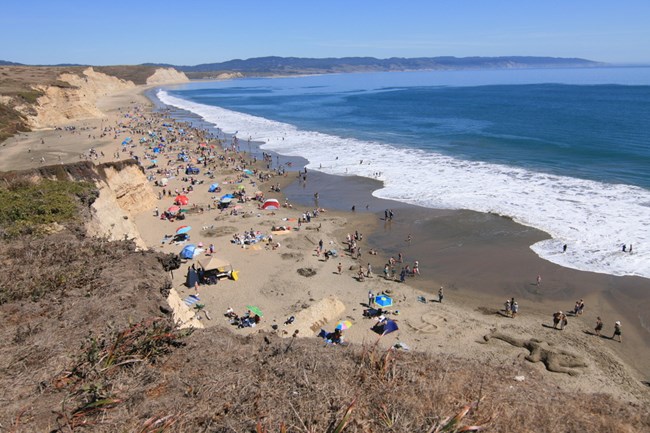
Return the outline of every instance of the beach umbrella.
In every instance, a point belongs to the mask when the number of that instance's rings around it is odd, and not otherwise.
[[[258,308],[258,307],[249,305],[245,307],[254,314],[258,315],[258,316],[262,317],[263,315],[262,311]]]
[[[180,195],[175,198],[174,203],[178,205],[187,205],[189,202],[189,198],[186,196],[184,195]]]
[[[167,211],[168,212],[172,214],[175,214],[179,212],[180,211],[180,207],[178,206],[172,206],[168,208]]]
[[[248,175],[252,175],[254,174],[253,171],[249,170],[250,169],[246,169],[242,171],[244,172],[244,173]]]
[[[341,321],[337,324],[335,329],[344,330],[345,330],[349,329],[352,325],[352,323],[351,322],[347,320],[342,320],[344,321]]]
[[[220,199],[220,203],[227,204],[225,203],[230,203],[232,200],[232,198],[228,197],[224,197]]]
[[[394,304],[392,298],[382,294],[375,297],[375,304],[381,307],[390,307]]]
[[[219,185],[218,183],[212,183],[209,188],[208,191],[209,192],[214,192],[218,189]]]
[[[244,190],[245,188],[245,186],[243,185],[238,185],[237,188],[239,190]]]
[[[193,228],[190,226],[184,225],[177,228],[176,233],[177,234],[184,234],[190,231]]]

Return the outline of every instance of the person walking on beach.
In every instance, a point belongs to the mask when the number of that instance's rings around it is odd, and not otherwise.
[[[439,303],[442,303],[444,295],[443,291],[443,287],[441,286],[438,292]]]
[[[341,276],[342,270],[342,264],[343,263],[339,262],[337,268],[339,276],[340,274]]]
[[[506,316],[510,317],[511,311],[511,304],[509,299],[505,300],[504,309]]]
[[[621,335],[622,335],[621,323],[620,321],[616,321],[615,324],[615,328],[613,336],[610,338],[614,339],[617,335],[618,336],[618,340],[621,344],[622,343],[622,339]]]
[[[603,328],[603,323],[600,317],[597,317],[596,322],[595,330],[595,334],[598,336],[601,336],[601,332]]]
[[[419,266],[419,262],[417,259],[414,263],[413,268],[413,275],[420,275]]]
[[[366,277],[371,278],[372,274],[372,268],[370,262],[369,264],[368,262],[367,267]]]
[[[565,253],[567,249],[567,244],[564,244],[563,247],[563,253]]]
[[[514,318],[515,318],[518,312],[518,304],[519,303],[515,302],[514,303],[511,307],[511,317]]]
[[[373,292],[371,291],[369,291],[368,294],[368,306],[371,307],[374,305],[375,297]]]
[[[539,286],[541,285],[541,275],[538,275],[536,281],[536,285]]]

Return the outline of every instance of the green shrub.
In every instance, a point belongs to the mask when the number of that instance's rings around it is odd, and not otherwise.
[[[0,225],[6,237],[13,237],[22,233],[41,233],[50,225],[54,223],[63,224],[77,220],[82,201],[88,202],[96,192],[96,188],[92,183],[84,182],[43,180],[35,183],[23,181],[0,186]]]

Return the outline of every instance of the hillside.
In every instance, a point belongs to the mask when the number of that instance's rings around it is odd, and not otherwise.
[[[449,56],[437,57],[405,58],[397,58],[379,59],[371,57],[323,58],[311,58],[279,57],[271,56],[243,60],[237,59],[219,63],[210,63],[191,66],[184,66],[157,64],[152,65],[160,66],[173,67],[186,73],[193,78],[201,78],[224,72],[237,72],[247,75],[308,74],[358,72],[436,70],[479,69],[529,68],[578,67],[589,67],[602,66],[602,63],[576,58],[533,57],[529,56],[485,57],[467,57],[461,58]]]

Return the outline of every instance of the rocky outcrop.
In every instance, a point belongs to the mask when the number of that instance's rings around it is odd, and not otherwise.
[[[68,73],[60,74],[58,85],[42,86],[35,86],[35,89],[44,93],[31,108],[36,111],[36,115],[28,115],[28,121],[30,127],[35,129],[52,127],[72,120],[101,117],[105,116],[96,106],[98,98],[135,87],[134,83],[95,71],[90,67],[83,71],[82,75]]]
[[[170,84],[188,82],[189,80],[187,76],[182,72],[177,71],[173,68],[158,68],[146,81],[146,85],[155,85]]]
[[[140,167],[132,164],[119,167],[108,165],[98,166],[102,176],[96,183],[99,189],[99,196],[92,205],[92,218],[87,225],[87,233],[92,236],[104,237],[110,240],[133,239],[138,248],[146,249],[146,245],[140,236],[132,216],[141,212],[154,209],[157,198]]]
[[[232,79],[243,78],[244,76],[243,74],[239,72],[234,72],[236,73],[222,73],[218,74],[215,78],[219,80],[228,80]]]

